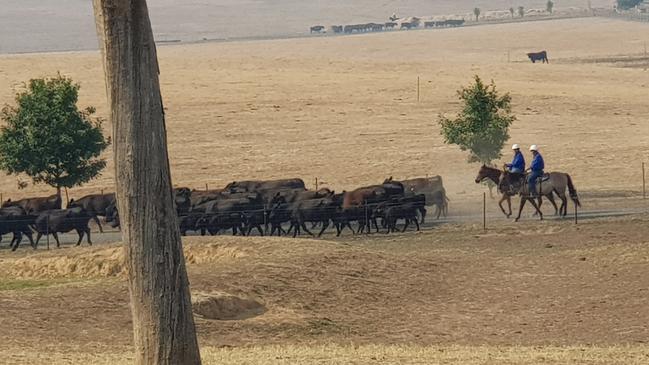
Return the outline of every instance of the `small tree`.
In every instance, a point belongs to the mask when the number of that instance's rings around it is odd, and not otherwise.
[[[523,6],[519,6],[518,9],[518,14],[521,16],[519,17],[524,17],[525,13],[525,8]]]
[[[446,143],[458,145],[462,151],[469,151],[468,161],[488,164],[502,156],[501,151],[505,142],[509,139],[509,128],[516,119],[511,113],[511,98],[509,94],[500,95],[497,91],[493,80],[490,85],[485,85],[481,79],[476,74],[474,84],[457,91],[458,96],[463,104],[462,110],[453,120],[440,115],[441,133]]]
[[[87,182],[98,176],[107,163],[99,157],[109,143],[102,134],[101,121],[91,116],[96,112],[92,106],[80,111],[77,107],[79,86],[70,79],[60,75],[50,79],[36,79],[29,81],[25,90],[16,94],[16,106],[4,106],[0,117],[6,123],[0,130],[0,168],[10,174],[25,174],[32,178],[33,183],[44,183],[56,188],[59,195],[62,187],[70,188]]]
[[[515,9],[512,7],[510,7],[509,10],[512,18],[514,18]]]
[[[554,3],[552,0],[548,0],[546,4],[546,9],[548,13],[553,13],[553,9]]]
[[[480,17],[481,12],[480,8],[476,8],[478,7],[474,8],[474,11],[473,11],[476,19],[476,23],[479,19],[479,15]]]

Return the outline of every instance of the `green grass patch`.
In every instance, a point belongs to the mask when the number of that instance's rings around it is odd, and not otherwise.
[[[60,284],[70,282],[70,280],[27,280],[17,279],[13,280],[7,279],[0,279],[0,291],[17,290],[22,290],[42,288]]]

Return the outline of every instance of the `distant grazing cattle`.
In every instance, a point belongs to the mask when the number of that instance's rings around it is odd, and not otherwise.
[[[450,19],[445,21],[445,25],[451,27],[455,27],[462,26],[465,22],[465,20],[463,19]]]
[[[337,34],[342,33],[343,33],[344,27],[341,25],[335,25],[331,27],[332,32]]]
[[[61,209],[61,203],[62,203],[60,195],[55,194],[48,197],[43,197],[29,198],[23,199],[16,201],[12,201],[9,199],[2,204],[3,209],[4,208],[12,206],[18,206],[24,209],[27,214],[34,214],[42,211],[54,209]]]
[[[384,29],[393,29],[398,26],[398,24],[394,22],[386,22],[384,25]]]
[[[310,33],[322,33],[325,29],[325,27],[321,25],[318,25],[310,27]]]
[[[527,53],[528,58],[534,63],[537,61],[541,61],[543,63],[549,63],[549,62],[546,51],[540,51],[542,52],[531,53]]]
[[[405,29],[409,30],[417,27],[417,25],[413,23],[409,22],[404,22],[402,23],[401,24],[401,29]]]

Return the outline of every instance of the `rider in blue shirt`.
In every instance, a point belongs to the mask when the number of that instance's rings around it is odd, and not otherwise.
[[[529,191],[532,197],[538,196],[536,189],[536,185],[537,179],[543,176],[544,172],[544,161],[542,156],[538,151],[538,145],[533,145],[529,148],[533,155],[533,160],[530,166],[531,173],[528,177]]]
[[[525,160],[523,155],[520,150],[520,146],[517,144],[512,145],[512,149],[514,152],[514,157],[511,163],[505,165],[509,172],[519,174],[523,174],[525,170]]]

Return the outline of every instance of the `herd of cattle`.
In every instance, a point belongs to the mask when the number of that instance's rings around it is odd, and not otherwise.
[[[417,18],[412,18],[408,21],[404,21],[400,23],[394,22],[357,24],[347,25],[334,25],[330,27],[332,33],[339,34],[346,34],[372,32],[391,30],[398,28],[407,30],[419,28],[422,24],[421,20]],[[435,28],[456,27],[464,25],[465,21],[464,19],[447,19],[449,20],[431,21],[427,21],[423,22],[424,28]],[[321,25],[318,25],[310,27],[310,33],[322,33],[326,32],[326,27]]]
[[[182,235],[190,232],[215,235],[222,231],[232,230],[232,234],[250,235],[253,230],[262,235],[289,235],[295,237],[303,232],[313,236],[310,230],[320,226],[319,237],[331,226],[335,228],[338,236],[347,228],[353,233],[369,233],[373,228],[377,233],[382,229],[387,233],[397,231],[397,222],[404,221],[403,232],[412,224],[419,230],[419,225],[424,222],[428,206],[435,206],[437,219],[448,211],[448,201],[440,176],[397,181],[390,178],[379,184],[337,193],[326,188],[315,190],[306,189],[304,181],[298,178],[266,181],[243,181],[230,183],[223,189],[199,191],[186,188],[174,188],[174,199]],[[102,216],[113,227],[119,227],[119,216],[114,193],[106,194],[93,194],[68,202],[66,209],[62,209],[61,195],[5,201],[0,209],[0,235],[14,234],[9,248],[16,251],[24,235],[28,237],[32,247],[36,248],[42,236],[51,234],[60,246],[57,233],[78,232],[78,246],[86,235],[88,244],[92,244],[89,225],[91,218],[97,223],[99,230],[103,232],[98,216]],[[32,233],[38,234],[35,241]]]

